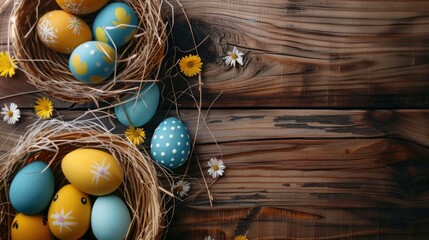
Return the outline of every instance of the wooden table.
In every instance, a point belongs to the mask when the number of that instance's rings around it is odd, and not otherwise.
[[[213,207],[210,203],[194,156],[189,173],[193,196],[184,202],[177,201],[173,220],[169,226],[167,239],[202,239],[209,234],[217,240],[244,234],[250,239],[428,239],[429,229],[429,85],[429,2],[425,0],[370,1],[366,0],[272,0],[202,1],[180,0],[194,28],[197,43],[202,42],[198,49],[203,59],[203,108],[207,114],[206,125],[201,127],[197,142],[196,152],[213,196]],[[1,152],[10,149],[36,118],[32,109],[35,99],[44,95],[40,93],[4,99],[0,104],[16,102],[24,113],[21,120],[15,127],[0,122],[0,140]],[[175,27],[173,33],[176,47],[187,51],[193,45],[183,13],[175,2]],[[12,79],[0,79],[0,97],[34,90],[21,71]],[[179,99],[181,117],[194,134],[197,118],[195,105],[192,99],[184,97]],[[206,162],[212,157],[222,157],[227,166],[225,175],[212,184],[207,172]],[[246,53],[244,67],[230,68],[223,64],[222,58],[234,45]],[[68,121],[83,113],[89,107],[56,101],[56,110]],[[6,50],[7,12],[1,14],[1,50]],[[177,78],[174,83],[176,92],[184,89],[188,83],[182,78]],[[170,81],[165,81],[165,94],[169,92]],[[148,124],[147,133],[153,132],[154,124]],[[189,85],[197,83],[197,79],[189,79]]]

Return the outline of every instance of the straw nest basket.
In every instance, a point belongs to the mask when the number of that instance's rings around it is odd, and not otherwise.
[[[18,170],[33,161],[42,161],[48,163],[54,172],[55,176],[55,185],[56,191],[62,186],[66,184],[66,180],[61,171],[61,161],[64,155],[73,150],[83,147],[102,149],[111,153],[122,166],[124,173],[124,180],[119,189],[114,193],[122,197],[129,207],[132,218],[132,222],[126,239],[158,239],[162,234],[162,230],[166,224],[163,200],[165,196],[162,191],[155,168],[147,154],[140,152],[134,145],[118,136],[109,133],[101,126],[89,121],[76,121],[67,123],[56,120],[50,120],[33,126],[24,136],[20,138],[17,145],[9,152],[0,158],[0,177],[1,181],[0,188],[0,217],[1,221],[0,230],[0,239],[10,239],[10,228],[13,218],[16,213],[9,201],[8,192],[11,181]]]
[[[95,85],[87,85],[74,78],[68,67],[69,55],[58,53],[46,47],[37,36],[37,21],[47,12],[59,8],[55,0],[5,0],[9,1],[15,1],[13,13],[14,19],[12,26],[12,42],[15,55],[20,63],[20,66],[29,78],[29,82],[39,90],[49,95],[65,101],[75,103],[96,102],[104,99],[115,98],[124,93],[134,92],[140,89],[145,82],[156,80],[156,74],[164,56],[166,35],[166,26],[162,18],[161,7],[163,0],[120,0],[133,8],[139,19],[138,28],[135,36],[128,44],[117,51],[117,64],[116,73],[102,83]],[[96,14],[82,17],[87,23],[92,21]]]

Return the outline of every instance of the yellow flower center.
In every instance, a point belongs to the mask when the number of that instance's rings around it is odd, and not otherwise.
[[[12,117],[13,115],[13,113],[10,109],[7,113],[8,117]]]
[[[238,56],[236,53],[232,53],[231,56],[232,59],[235,60],[239,57]]]
[[[50,111],[50,109],[51,109],[49,104],[43,104],[42,109],[43,107],[43,111]]]
[[[193,68],[195,64],[194,63],[193,61],[188,61],[186,65],[188,66],[186,67]]]
[[[213,165],[213,169],[214,171],[218,171],[219,170],[219,166],[216,164],[217,165]]]

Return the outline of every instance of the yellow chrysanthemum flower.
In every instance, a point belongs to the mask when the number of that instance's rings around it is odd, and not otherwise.
[[[15,74],[15,70],[17,67],[17,61],[12,55],[11,57],[7,51],[5,52],[0,52],[0,76],[3,77],[11,77]]]
[[[142,128],[135,128],[134,126],[130,126],[125,132],[125,135],[133,144],[138,145],[144,142],[145,138],[146,138],[144,129]]]
[[[183,74],[189,77],[195,76],[201,72],[201,68],[203,64],[200,57],[197,55],[191,55],[191,54],[188,56],[186,56],[182,58],[179,62],[180,69]]]
[[[249,239],[245,236],[243,235],[239,235],[235,237],[234,240],[247,240]]]
[[[52,116],[53,112],[53,103],[50,99],[43,97],[41,98],[36,100],[36,104],[35,104],[34,108],[38,117],[44,119],[48,119]]]

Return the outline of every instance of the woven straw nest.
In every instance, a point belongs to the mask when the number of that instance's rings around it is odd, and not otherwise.
[[[42,161],[48,163],[54,172],[55,176],[55,185],[56,191],[67,183],[61,169],[61,161],[64,155],[78,148],[85,147],[100,149],[107,151],[112,154],[121,165],[125,176],[120,188],[114,192],[117,196],[121,196],[129,207],[132,218],[132,222],[126,239],[158,239],[161,235],[166,223],[166,214],[163,203],[166,195],[161,193],[162,188],[151,160],[145,153],[141,153],[134,145],[118,136],[108,133],[103,127],[90,121],[76,121],[68,123],[55,120],[50,120],[33,126],[24,136],[20,138],[17,145],[9,152],[0,157],[0,177],[2,181],[0,185],[0,239],[11,239],[10,230],[13,218],[16,213],[9,201],[8,194],[8,189],[13,178],[17,171],[33,161]]]
[[[38,38],[36,25],[40,17],[48,12],[59,8],[54,0],[22,0],[15,2],[14,11],[14,23],[12,27],[12,42],[15,54],[20,63],[22,69],[28,77],[30,83],[40,90],[49,95],[65,101],[76,103],[95,102],[105,99],[114,98],[124,93],[140,89],[145,82],[155,80],[151,76],[159,67],[164,55],[166,34],[166,27],[161,15],[162,0],[120,0],[133,8],[139,19],[138,28],[135,36],[128,44],[117,50],[117,58],[116,79],[113,75],[102,83],[95,85],[87,85],[74,78],[69,69],[68,65],[69,55],[58,53],[46,47]],[[83,19],[90,23],[94,15],[84,16]]]

